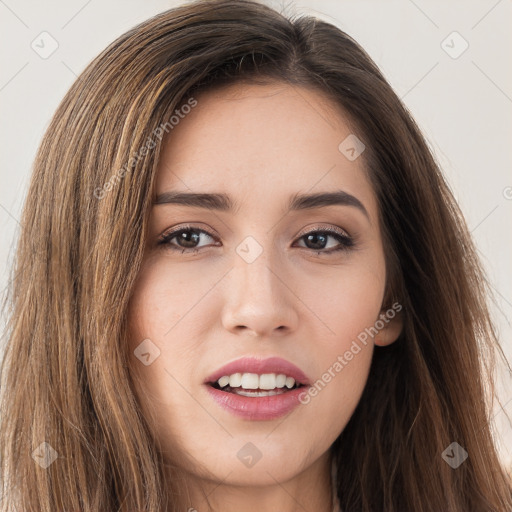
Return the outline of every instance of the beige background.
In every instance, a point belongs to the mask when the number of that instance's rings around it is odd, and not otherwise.
[[[512,361],[511,327],[512,295],[512,215],[511,143],[512,139],[512,69],[509,64],[512,51],[512,33],[510,26],[512,7],[510,0],[460,1],[445,2],[420,0],[380,1],[285,1],[267,0],[267,4],[290,13],[310,13],[335,24],[355,38],[372,56],[422,128],[456,193],[487,269],[496,294],[494,318],[500,331],[503,348]],[[13,241],[19,232],[19,218],[37,145],[59,101],[88,62],[116,37],[137,23],[181,2],[154,0],[142,2],[133,0],[74,0],[70,1],[0,0],[0,106],[1,110],[0,137],[0,291],[8,284],[8,267],[12,260]],[[512,426],[496,403],[496,439],[502,458],[512,469]],[[499,399],[512,418],[512,377],[502,370],[499,384]]]

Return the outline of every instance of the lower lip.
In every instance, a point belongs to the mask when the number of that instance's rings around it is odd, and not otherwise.
[[[240,417],[251,420],[270,420],[278,418],[290,412],[302,403],[298,400],[302,394],[307,392],[307,386],[303,386],[299,388],[277,395],[262,397],[247,397],[219,390],[206,383],[207,390],[215,401],[222,407],[233,414]]]

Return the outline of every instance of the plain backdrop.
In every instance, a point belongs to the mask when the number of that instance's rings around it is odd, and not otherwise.
[[[333,0],[303,1],[266,0],[267,4],[286,13],[311,14],[334,24],[355,38],[370,54],[415,118],[432,148],[462,208],[483,260],[496,295],[493,316],[500,333],[502,347],[512,361],[511,325],[512,297],[512,178],[511,174],[512,108],[512,33],[510,29],[512,9],[511,0],[453,1],[449,2],[420,0],[378,1]],[[86,65],[113,40],[136,24],[182,2],[159,0],[55,0],[40,2],[33,0],[0,0],[0,261],[0,291],[7,286],[22,205],[27,191],[33,159],[39,142],[60,100]],[[500,403],[495,406],[496,441],[504,462],[512,469],[512,427],[501,407],[512,417],[512,379],[502,366],[498,386]]]

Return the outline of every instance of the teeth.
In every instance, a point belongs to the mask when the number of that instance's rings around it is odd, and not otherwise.
[[[241,385],[242,375],[241,373],[237,373],[228,377],[229,379],[229,383],[230,387],[238,387]]]
[[[271,373],[259,375],[254,373],[235,373],[235,374],[223,376],[217,381],[218,385],[222,388],[228,385],[232,388],[236,388],[240,387],[244,389],[253,390],[258,389],[267,390],[280,389],[286,386],[289,390],[295,386],[295,379],[284,374],[277,374]]]
[[[233,392],[238,395],[249,397],[257,397],[272,396],[285,393],[285,391],[281,390],[273,390],[256,392],[254,391],[245,391],[240,388],[237,389]]]
[[[290,377],[286,377],[286,379],[285,384],[287,388],[291,388],[295,385],[295,381],[294,379]]]
[[[276,376],[276,387],[281,388],[282,388],[285,386],[286,380],[286,375],[282,374],[280,374]]]
[[[241,387],[244,389],[257,389],[259,386],[259,377],[257,374],[249,373],[244,373],[242,376],[241,383]]]
[[[230,377],[228,376],[222,376],[218,381],[218,383],[220,387],[224,387],[229,384],[230,384]]]
[[[267,390],[271,390],[275,388],[276,386],[276,375],[274,374],[262,374],[259,378],[259,388],[262,389]]]

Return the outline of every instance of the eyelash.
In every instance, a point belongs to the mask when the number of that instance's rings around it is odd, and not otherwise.
[[[310,249],[306,247],[300,247],[320,254],[330,254],[350,250],[354,245],[354,240],[349,236],[345,234],[340,230],[331,227],[307,231],[296,239],[299,240],[305,237],[312,234],[323,234],[335,238],[340,244],[337,248],[325,250],[320,250]],[[203,233],[216,240],[216,237],[207,231],[201,229],[186,225],[172,231],[168,233],[164,233],[158,240],[158,245],[163,247],[163,248],[182,253],[198,253],[203,248],[181,248],[170,243],[173,238],[184,232],[193,232],[197,234]]]

